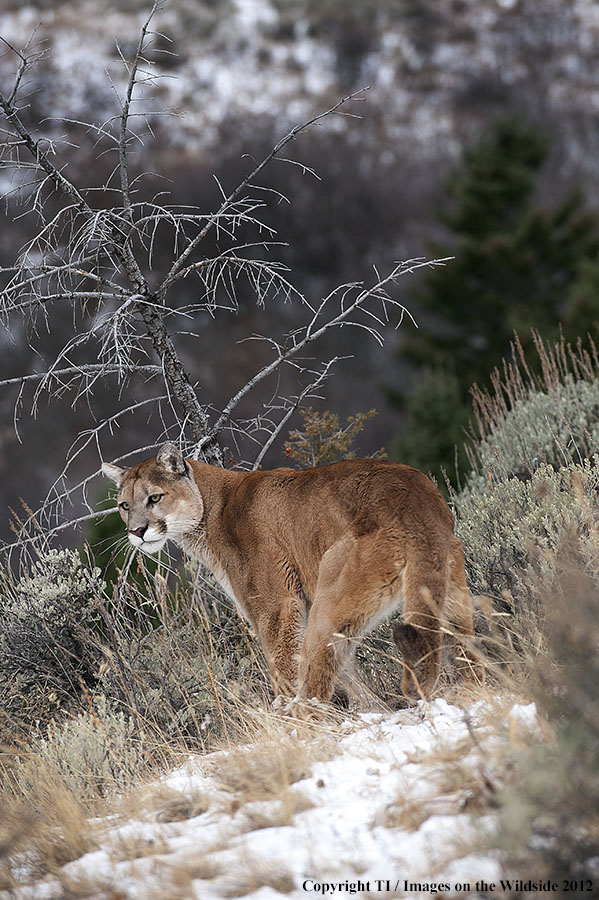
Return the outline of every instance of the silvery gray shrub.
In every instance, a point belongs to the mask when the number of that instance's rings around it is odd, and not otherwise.
[[[45,725],[60,708],[68,709],[81,694],[82,686],[94,684],[98,656],[90,637],[98,622],[97,603],[105,587],[99,570],[87,567],[78,553],[70,550],[50,550],[32,564],[29,572],[16,581],[6,577],[0,603],[3,627],[0,637],[0,699],[5,717],[12,718],[15,723]]]

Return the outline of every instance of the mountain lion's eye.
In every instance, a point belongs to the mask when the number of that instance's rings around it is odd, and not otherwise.
[[[149,496],[148,501],[149,499],[149,503],[154,504],[158,503],[162,498],[163,494],[154,494]]]
[[[120,508],[126,511],[129,510],[129,503],[128,503],[124,501],[119,504]]]

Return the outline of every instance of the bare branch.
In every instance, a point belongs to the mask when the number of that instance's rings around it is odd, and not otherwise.
[[[55,535],[68,529],[75,530],[76,527],[86,522],[95,521],[118,512],[118,507],[113,507],[106,510],[100,510],[80,516],[54,526],[46,532],[40,531],[31,535],[26,536],[26,525],[23,526],[23,532],[16,541],[3,545],[2,549],[7,552],[17,549],[21,549],[30,544],[45,540],[51,535]],[[28,521],[28,524],[35,528],[33,521]]]
[[[128,125],[134,90],[136,86],[139,67],[145,47],[150,23],[156,13],[161,7],[159,0],[154,0],[151,11],[142,28],[134,59],[129,68],[129,76],[126,93],[122,106],[120,121],[120,129],[118,145],[119,155],[119,168],[121,188],[125,215],[130,218],[131,204],[127,154],[128,146]]]
[[[314,344],[334,328],[359,328],[381,343],[386,329],[410,313],[390,291],[401,276],[423,266],[442,263],[417,260],[394,264],[387,275],[376,274],[371,285],[360,282],[341,285],[323,297],[307,298],[275,255],[282,245],[268,221],[267,205],[288,198],[257,183],[266,166],[277,159],[318,177],[312,169],[290,158],[285,150],[297,136],[331,116],[353,116],[345,107],[363,99],[365,89],[348,95],[284,135],[231,192],[222,188],[217,211],[207,213],[188,205],[168,205],[162,192],[145,201],[130,168],[132,143],[145,133],[134,121],[139,89],[155,80],[144,64],[152,20],[161,7],[157,0],[142,27],[132,61],[120,56],[126,69],[125,86],[117,91],[119,114],[93,127],[91,139],[100,153],[118,151],[118,160],[101,191],[74,184],[60,160],[58,142],[34,138],[23,122],[18,94],[24,75],[37,56],[18,50],[14,88],[0,99],[7,125],[7,147],[3,161],[17,170],[27,211],[38,224],[13,265],[0,270],[5,284],[0,294],[4,325],[25,324],[33,353],[41,345],[37,367],[47,370],[3,379],[0,387],[17,386],[16,427],[25,397],[34,415],[41,395],[87,405],[89,412],[41,506],[25,526],[43,528],[46,536],[92,519],[91,486],[99,472],[89,473],[88,457],[102,458],[108,437],[132,415],[135,422],[152,417],[153,433],[178,442],[191,456],[222,465],[224,437],[242,448],[247,468],[259,467],[302,403],[315,396],[342,358],[340,354],[323,363],[312,357]],[[302,315],[283,336],[273,336],[268,326],[250,339],[266,341],[273,359],[233,392],[223,408],[206,398],[184,364],[178,323],[183,316],[192,336],[204,329],[205,314],[238,310],[241,285],[248,287],[262,311],[271,301],[294,302]],[[242,412],[244,399],[262,384],[269,392],[258,414]],[[93,398],[99,381],[117,389],[109,412]],[[128,448],[122,459],[131,459],[157,446],[145,436]],[[210,232],[223,244],[203,258],[199,247]],[[73,315],[70,327],[58,335],[56,317],[66,309]],[[54,336],[50,352],[43,346],[41,325]],[[164,263],[165,233],[171,242],[170,257]],[[53,188],[59,203],[47,204],[48,188]],[[62,520],[69,505],[75,518],[67,524]],[[143,389],[141,394],[124,391],[129,386]]]
[[[0,387],[40,380],[49,378],[76,377],[87,377],[100,375],[121,374],[125,371],[129,373],[155,375],[162,371],[160,367],[155,365],[132,365],[124,369],[120,366],[112,366],[104,364],[88,364],[60,369],[53,369],[48,372],[29,374],[6,379],[0,381]]]
[[[259,469],[265,456],[292,416],[302,404],[305,399],[314,396],[316,391],[325,380],[329,377],[331,368],[340,360],[337,356],[327,362],[316,379],[305,388],[292,402],[288,404],[283,416],[272,430],[268,438],[264,443],[252,466],[253,470]]]
[[[216,223],[221,215],[226,212],[231,205],[240,195],[255,179],[272,160],[276,158],[283,148],[309,127],[338,112],[342,106],[351,101],[363,99],[363,94],[368,88],[366,87],[350,94],[340,100],[327,110],[316,115],[306,122],[295,126],[291,131],[280,140],[264,158],[237,186],[223,201],[216,213],[209,220],[196,237],[181,254],[175,262],[157,292],[160,296],[164,296],[189,258]]]
[[[351,320],[351,316],[357,311],[362,309],[367,301],[374,299],[387,303],[398,308],[401,316],[409,313],[403,305],[389,296],[385,290],[386,286],[397,281],[401,276],[414,271],[419,268],[443,264],[446,260],[430,260],[413,260],[397,263],[388,275],[369,288],[365,288],[360,284],[349,284],[337,288],[321,301],[308,325],[303,329],[288,336],[292,342],[290,347],[284,349],[270,338],[261,338],[272,342],[277,352],[276,358],[252,377],[229,401],[213,426],[214,432],[220,431],[224,426],[239,403],[253,388],[302,351],[311,343],[324,335],[329,329],[346,325],[357,327],[365,327],[372,336],[376,337],[378,333],[375,329]],[[319,325],[323,313],[330,300],[341,293],[341,310]],[[345,297],[350,290],[361,288],[355,300],[347,306],[343,305]],[[197,450],[202,448],[201,441]]]

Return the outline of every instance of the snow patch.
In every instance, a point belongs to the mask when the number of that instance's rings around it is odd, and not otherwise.
[[[392,714],[366,713],[346,721],[339,729],[338,752],[333,758],[313,763],[310,773],[274,799],[231,802],[231,791],[219,781],[219,767],[231,758],[229,750],[189,759],[187,763],[164,777],[156,788],[169,788],[190,796],[200,791],[212,799],[208,811],[183,822],[162,823],[142,817],[118,825],[107,819],[100,848],[63,868],[64,876],[71,880],[88,879],[99,885],[116,885],[124,898],[143,900],[161,890],[169,897],[170,878],[189,879],[189,895],[206,900],[216,900],[234,889],[255,900],[279,896],[277,879],[286,878],[285,891],[289,898],[306,897],[305,882],[361,881],[377,896],[377,881],[408,882],[441,881],[453,884],[481,880],[498,882],[502,872],[494,852],[481,853],[480,836],[493,829],[493,817],[469,814],[459,785],[449,794],[442,788],[445,766],[460,764],[473,771],[490,763],[498,749],[508,747],[514,731],[535,733],[539,726],[535,705],[505,704],[499,716],[481,701],[464,710],[441,699]],[[47,882],[13,891],[13,900],[54,900],[62,895],[58,882]],[[146,848],[136,858],[127,859],[128,846]],[[296,811],[286,813],[291,795],[298,802]],[[260,752],[260,745],[245,748],[250,753]],[[293,731],[288,737],[302,743]]]

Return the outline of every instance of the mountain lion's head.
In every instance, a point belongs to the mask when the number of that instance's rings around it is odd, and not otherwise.
[[[117,501],[120,514],[127,527],[129,540],[134,547],[150,554],[158,553],[169,539],[179,542],[183,535],[200,526],[205,506],[189,465],[176,446],[169,442],[161,446],[155,459],[146,460],[127,470],[111,463],[102,463],[103,474],[112,479],[118,487]]]

